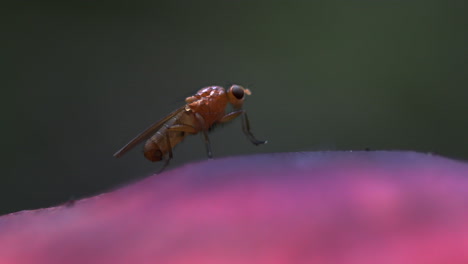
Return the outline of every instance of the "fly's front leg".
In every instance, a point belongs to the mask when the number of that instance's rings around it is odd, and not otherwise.
[[[250,123],[249,121],[245,110],[237,110],[227,114],[223,117],[220,119],[219,123],[229,122],[240,115],[241,115],[242,119],[242,128],[244,133],[252,143],[256,145],[265,144],[268,142],[266,141],[257,140],[251,132],[250,129]]]
[[[265,144],[267,143],[266,139],[265,141],[257,140],[251,132],[250,129],[250,123],[246,112],[244,111],[243,110],[242,119],[242,128],[244,133],[254,145],[258,145]]]
[[[218,122],[219,123],[225,123],[230,121],[234,119],[240,115],[244,113],[244,110],[237,110],[232,112],[231,112],[223,116]]]
[[[201,129],[204,139],[206,149],[208,158],[211,159],[213,158],[212,152],[211,145],[208,135],[208,131],[206,127],[205,122],[203,118],[200,114],[196,113],[195,112],[195,117],[198,122],[199,126]]]

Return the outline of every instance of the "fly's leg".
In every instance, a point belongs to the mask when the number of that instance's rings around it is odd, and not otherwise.
[[[240,115],[244,113],[244,110],[237,110],[232,112],[231,112],[223,116],[218,122],[221,123],[225,123],[230,121],[234,119]]]
[[[208,132],[206,130],[202,130],[205,143],[207,154],[208,158],[211,159],[213,158],[211,147],[211,144],[208,136]]]
[[[178,124],[169,127],[165,127],[167,128],[165,137],[166,139],[166,143],[169,151],[168,152],[168,157],[165,161],[163,167],[159,170],[158,174],[160,173],[169,165],[170,161],[173,157],[172,147],[173,147],[170,142],[170,137],[169,139],[168,133],[172,131],[179,132],[184,132],[194,134],[198,133],[197,132],[197,131],[194,127],[187,125],[182,124]]]
[[[232,112],[231,112],[222,117],[219,122],[220,123],[228,122],[241,115],[242,119],[242,128],[244,133],[251,142],[256,145],[266,144],[268,142],[266,141],[257,140],[251,132],[250,129],[250,123],[248,119],[246,111],[242,110],[237,110]]]
[[[208,135],[208,131],[205,124],[203,117],[197,113],[195,113],[195,116],[202,131],[202,132],[204,139],[206,149],[208,158],[211,159],[213,158],[212,152],[211,145]]]
[[[168,147],[169,151],[168,157],[165,161],[164,166],[163,164],[162,168],[156,173],[159,174],[169,165],[170,161],[173,157],[172,146],[171,146],[169,137],[166,132],[165,139],[166,137],[166,143]]]
[[[246,112],[244,111],[243,110],[242,119],[242,128],[244,133],[253,144],[256,145],[266,144],[267,143],[266,139],[265,141],[257,140],[251,132],[250,129],[250,123]]]

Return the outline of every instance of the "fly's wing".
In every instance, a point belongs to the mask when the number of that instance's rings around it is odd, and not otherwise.
[[[152,125],[138,135],[118,151],[113,155],[113,156],[117,158],[121,156],[127,152],[135,146],[145,140],[149,138],[165,124],[165,123],[178,114],[184,111],[185,111],[185,106],[182,107],[174,111],[165,117],[163,119]]]

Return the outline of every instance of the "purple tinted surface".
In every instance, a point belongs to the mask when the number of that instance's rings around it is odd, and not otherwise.
[[[269,154],[218,159],[191,164],[153,176],[115,191],[79,201],[65,206],[21,212],[0,217],[0,263],[217,263],[360,263],[468,263],[468,164],[436,156],[410,152],[371,152],[314,152]]]

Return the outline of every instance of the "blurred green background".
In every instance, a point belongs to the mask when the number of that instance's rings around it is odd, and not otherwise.
[[[112,154],[149,125],[183,104],[185,98],[204,86],[238,84],[248,87],[252,92],[246,103],[254,134],[260,139],[268,139],[268,145],[255,147],[242,134],[239,120],[214,131],[211,138],[215,157],[274,152],[336,150],[411,150],[434,153],[457,159],[468,159],[467,119],[468,79],[468,10],[466,1],[402,1],[348,0],[341,1],[152,1],[120,6],[115,2],[76,1],[66,2],[39,2],[6,7],[1,10],[2,118],[1,141],[0,214],[55,205],[71,199],[94,195],[150,175],[161,167],[162,163],[151,163],[143,158],[141,145],[120,159],[113,159]],[[170,169],[187,163],[207,159],[201,136],[192,136],[176,148]]]

